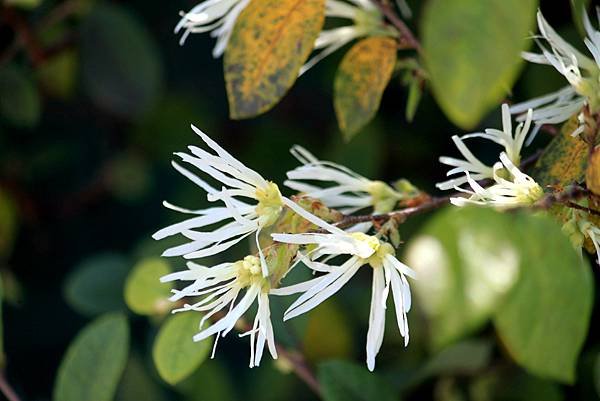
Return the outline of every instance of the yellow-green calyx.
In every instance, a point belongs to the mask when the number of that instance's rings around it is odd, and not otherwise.
[[[595,72],[589,76],[579,80],[578,84],[574,86],[577,93],[585,97],[587,101],[590,111],[593,114],[600,110],[600,70]]]
[[[371,196],[373,208],[376,213],[387,213],[394,209],[397,202],[403,198],[403,196],[388,185],[381,181],[372,181],[368,184],[367,191]]]
[[[277,184],[269,181],[267,186],[262,188],[258,187],[256,189],[256,198],[258,203],[255,210],[259,218],[259,225],[262,227],[268,227],[274,224],[277,220],[283,208],[283,204],[281,194],[277,185]]]
[[[242,260],[235,262],[234,266],[237,268],[237,277],[236,279],[243,288],[248,287],[254,284],[259,284],[262,286],[268,286],[269,284],[268,280],[263,277],[262,272],[260,259],[257,256],[249,255]]]
[[[388,243],[380,241],[377,237],[368,235],[360,232],[352,233],[351,232],[350,236],[364,243],[370,247],[374,252],[370,257],[364,259],[364,264],[370,264],[372,268],[377,268],[382,267],[383,263],[383,259],[385,255],[390,254],[394,254],[395,251],[392,245]]]
[[[538,201],[544,196],[544,192],[542,187],[538,183],[533,182],[529,185],[523,187],[521,191],[517,195],[517,201],[522,204],[527,204],[531,205]]]

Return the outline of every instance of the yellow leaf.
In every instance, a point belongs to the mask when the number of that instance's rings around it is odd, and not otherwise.
[[[577,116],[574,116],[564,124],[559,135],[550,143],[537,163],[532,173],[532,175],[538,183],[544,186],[549,185],[555,186],[559,189],[571,184],[578,182],[582,182],[584,178],[587,164],[588,146],[584,141],[579,138],[572,137],[571,134],[578,125]]]
[[[596,147],[590,156],[586,173],[586,182],[587,188],[595,194],[600,196],[600,148]]]
[[[339,126],[346,138],[348,140],[369,122],[374,116],[378,110],[383,92],[391,77],[396,60],[396,42],[393,38],[380,36],[363,39],[352,47],[345,55],[337,71],[334,86],[334,104]]]
[[[325,0],[253,0],[238,17],[224,56],[225,77],[231,118],[240,119],[255,116],[265,112],[274,106],[285,94],[294,83],[301,67],[308,57],[323,25],[325,13]]]

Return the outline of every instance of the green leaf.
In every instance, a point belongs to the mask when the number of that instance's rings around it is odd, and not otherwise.
[[[345,55],[337,71],[334,83],[334,105],[339,126],[343,133],[347,142],[366,125],[375,115],[379,107],[382,95],[389,82],[394,69],[397,48],[396,39],[380,36],[364,39],[355,44]]]
[[[148,193],[152,185],[152,176],[149,170],[149,166],[147,162],[139,156],[131,152],[125,152],[116,156],[110,162],[107,169],[106,184],[108,188],[116,198],[124,202],[133,202],[141,199]]]
[[[109,401],[113,399],[119,381],[127,361],[129,342],[129,330],[126,318],[121,314],[109,314],[98,318],[83,329],[68,348],[59,368],[54,389],[53,401]]]
[[[570,0],[572,18],[578,31],[581,36],[586,36],[585,29],[583,23],[583,13],[588,7],[590,3],[590,0]]]
[[[589,148],[587,144],[579,138],[572,137],[571,134],[579,124],[576,114],[568,121],[563,124],[560,134],[553,139],[545,149],[542,155],[532,170],[531,175],[540,185],[544,186],[551,185],[561,187],[577,182],[582,182],[584,179],[588,162],[588,156]]]
[[[530,375],[519,369],[509,366],[504,366],[500,365],[486,370],[472,380],[469,386],[469,390],[470,400],[477,401],[490,401],[494,400],[511,401],[529,401],[533,400],[556,401],[560,401],[564,399],[561,388],[557,383]]]
[[[139,356],[132,354],[128,361],[121,380],[120,381],[115,399],[117,401],[132,401],[136,400],[143,401],[164,401],[163,392],[159,384],[149,375],[148,370]]]
[[[422,22],[423,53],[435,97],[447,116],[457,125],[466,129],[473,128],[481,118],[509,93],[522,64],[520,54],[529,44],[528,38],[534,29],[535,14],[538,0],[430,0],[426,6]]]
[[[7,193],[0,189],[0,260],[8,256],[12,250],[16,234],[18,221],[17,216],[17,212],[14,203]]]
[[[123,286],[129,270],[129,262],[119,254],[106,253],[93,256],[83,261],[68,277],[65,283],[65,297],[71,306],[81,314],[91,316],[112,311],[125,310],[125,305],[123,299]]]
[[[408,95],[406,107],[405,114],[407,121],[412,122],[413,120],[421,100],[423,91],[421,87],[421,82],[417,79],[412,79],[408,86]]]
[[[434,349],[439,349],[475,331],[487,322],[518,277],[519,267],[518,247],[513,240],[513,216],[482,208],[459,208],[451,207],[437,213],[409,243],[406,254],[407,264],[414,268],[420,278],[412,283],[419,305],[428,318],[430,330],[429,342]]]
[[[323,401],[394,401],[398,399],[391,386],[374,372],[369,372],[366,367],[343,361],[329,361],[318,365],[318,378],[321,388]]]
[[[505,303],[497,311],[494,322],[501,340],[509,353],[519,364],[534,374],[572,384],[575,379],[575,369],[578,356],[587,335],[593,302],[593,281],[589,266],[577,253],[559,227],[553,220],[529,215],[521,215],[514,228],[515,240],[521,247],[521,276]]]
[[[161,87],[162,73],[161,60],[152,38],[140,21],[122,7],[113,3],[99,2],[90,12],[82,26],[81,39],[82,79],[84,89],[96,105],[121,117],[136,117],[145,112],[155,103]]]
[[[250,2],[237,19],[224,56],[224,71],[231,119],[240,119],[252,117],[268,111],[280,100],[291,87],[297,78],[301,67],[309,56],[315,41],[323,25],[325,14],[325,0],[262,0]]]
[[[0,116],[16,127],[27,128],[31,128],[37,125],[41,112],[41,103],[38,91],[31,79],[21,69],[14,65],[8,65],[0,68]]]
[[[430,359],[424,367],[424,373],[428,376],[433,376],[445,374],[453,375],[460,374],[473,374],[477,373],[487,366],[491,358],[492,345],[489,341],[474,339],[460,342],[446,348]]]
[[[169,318],[162,326],[155,340],[152,354],[155,365],[160,376],[169,384],[174,385],[192,374],[202,363],[208,356],[212,347],[212,341],[206,340],[199,342],[194,342],[193,337],[199,330],[199,324],[202,317],[199,313],[189,312],[176,314]]]
[[[134,312],[141,315],[161,315],[167,313],[171,307],[171,302],[167,299],[171,294],[172,285],[167,283],[161,283],[160,278],[171,271],[169,264],[165,261],[159,258],[147,258],[136,264],[126,280],[124,296],[126,304]]]

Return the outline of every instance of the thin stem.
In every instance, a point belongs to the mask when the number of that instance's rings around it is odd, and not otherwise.
[[[8,401],[20,401],[19,397],[8,382],[5,377],[4,371],[0,371],[0,392],[5,396]]]
[[[401,39],[407,48],[415,49],[420,53],[422,49],[420,44],[412,32],[397,14],[394,10],[386,0],[372,0],[374,4],[378,7],[387,19],[393,26],[397,28],[401,35]]]
[[[321,397],[321,390],[320,385],[314,373],[301,353],[295,352],[291,352],[279,344],[276,344],[277,351],[279,355],[287,360],[291,363],[293,370],[298,377],[305,382],[305,383],[317,396]]]

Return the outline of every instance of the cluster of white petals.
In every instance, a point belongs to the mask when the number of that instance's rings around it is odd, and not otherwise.
[[[559,91],[512,106],[510,111],[514,114],[520,114],[530,108],[534,108],[533,119],[537,128],[544,124],[554,124],[563,122],[575,115],[579,114],[584,105],[589,106],[592,112],[597,112],[600,106],[600,31],[594,28],[584,8],[582,17],[587,37],[583,40],[593,58],[588,57],[564,40],[548,23],[539,10],[537,14],[537,21],[540,34],[538,44],[542,52],[541,54],[528,52],[523,52],[523,58],[532,63],[551,65],[566,78],[569,85]],[[581,125],[573,134],[577,135],[583,131],[585,126]],[[531,141],[535,135],[530,138]]]
[[[182,17],[175,29],[175,33],[183,32],[179,43],[183,45],[188,36],[192,33],[198,33],[211,32],[211,36],[217,38],[216,44],[213,50],[213,57],[218,58],[224,53],[236,21],[239,15],[250,2],[250,0],[205,0],[194,7],[187,13],[181,13]]]
[[[251,346],[250,367],[258,366],[261,360],[265,342],[273,358],[277,358],[273,329],[270,317],[269,298],[269,281],[262,276],[260,260],[254,256],[248,256],[242,260],[234,263],[224,263],[210,267],[202,266],[192,262],[187,263],[189,270],[172,273],[161,278],[162,282],[178,281],[193,282],[181,290],[175,290],[170,300],[174,302],[186,298],[193,297],[199,300],[192,304],[186,304],[173,312],[196,311],[204,313],[200,324],[200,328],[214,315],[225,310],[227,314],[215,323],[204,329],[194,336],[193,341],[201,341],[216,334],[213,352],[213,357],[219,335],[224,336],[232,330],[237,322],[257,300],[258,308],[252,329],[242,335],[249,335],[251,339]],[[241,292],[245,292],[241,299],[237,302]]]
[[[495,164],[493,168],[493,178],[494,184],[486,188],[484,188],[473,179],[468,172],[465,173],[467,181],[471,189],[455,188],[459,191],[471,195],[467,198],[463,197],[454,197],[449,200],[456,206],[464,206],[470,204],[495,207],[499,209],[504,209],[531,205],[540,199],[543,195],[543,189],[529,176],[521,172],[512,162],[508,157],[506,153],[502,152],[500,156],[500,161]]]
[[[494,170],[493,166],[489,166],[482,162],[468,149],[463,140],[470,138],[482,138],[496,143],[502,146],[507,157],[514,165],[519,165],[521,160],[521,152],[530,130],[532,119],[532,110],[528,110],[526,120],[518,124],[513,133],[511,117],[508,105],[502,104],[502,119],[503,129],[486,129],[482,132],[471,133],[461,137],[454,135],[452,139],[465,160],[452,157],[442,156],[439,160],[441,163],[452,167],[446,174],[448,176],[458,176],[435,185],[442,190],[447,190],[456,188],[468,182],[494,178]]]
[[[244,334],[251,337],[250,367],[259,365],[266,344],[273,358],[277,357],[268,295],[283,295],[304,292],[285,313],[284,320],[308,311],[336,292],[365,264],[373,267],[373,290],[369,331],[367,337],[367,365],[372,371],[383,337],[387,296],[391,286],[400,332],[408,344],[408,325],[406,315],[410,308],[410,290],[406,276],[414,277],[414,272],[395,258],[394,248],[375,237],[359,232],[347,232],[317,217],[281,194],[277,186],[244,165],[201,131],[191,126],[212,152],[193,146],[188,147],[190,153],[175,153],[180,159],[220,184],[219,191],[201,178],[175,162],[174,167],[206,192],[208,201],[219,202],[218,206],[197,210],[184,209],[164,202],[168,208],[193,216],[160,230],[153,235],[156,240],[179,234],[190,241],[164,251],[164,256],[182,256],[187,259],[197,259],[219,254],[254,233],[259,256],[251,255],[237,262],[219,264],[209,267],[188,261],[188,270],[173,273],[163,277],[162,281],[190,282],[185,288],[173,290],[172,301],[187,302],[173,312],[196,311],[204,313],[195,341],[201,341],[214,335],[225,336],[254,304],[259,304],[252,328]],[[293,153],[305,164],[289,173],[289,186],[341,207],[364,207],[372,205],[372,195],[367,195],[372,182],[339,165],[319,161],[304,149],[295,146]],[[297,261],[302,261],[313,270],[324,274],[306,282],[280,289],[259,242],[259,234],[262,229],[274,226],[286,207],[315,226],[318,232],[304,233],[276,233],[271,235],[275,243],[292,244],[299,247]],[[303,179],[333,181],[335,186],[325,189],[305,186],[299,180]],[[339,255],[350,257],[339,266],[326,263]],[[217,317],[217,321],[203,329],[206,322]],[[291,270],[297,262],[285,267]]]
[[[309,254],[300,256],[301,260],[310,268],[316,272],[326,273],[306,282],[272,290],[273,295],[303,294],[285,311],[284,320],[288,320],[311,310],[336,293],[356,274],[360,267],[369,264],[373,271],[372,291],[366,349],[367,368],[372,371],[375,366],[375,358],[382,344],[385,327],[385,311],[391,286],[399,331],[408,345],[409,338],[408,324],[406,315],[411,306],[411,296],[410,289],[406,276],[415,277],[414,271],[397,259],[393,248],[390,244],[380,241],[377,237],[358,232],[349,233],[338,230],[331,230],[326,233],[271,234],[277,242],[315,246]],[[349,258],[340,265],[326,264],[327,260],[340,255],[345,255]]]
[[[371,206],[376,213],[385,213],[391,211],[397,202],[406,197],[383,182],[370,180],[341,165],[328,161],[319,160],[305,149],[299,146],[294,146],[290,152],[303,164],[287,173],[288,179],[283,184],[292,189],[301,192],[310,197],[318,199],[329,207],[335,208],[344,213],[352,213]],[[321,185],[312,184],[309,182],[317,182]]]

